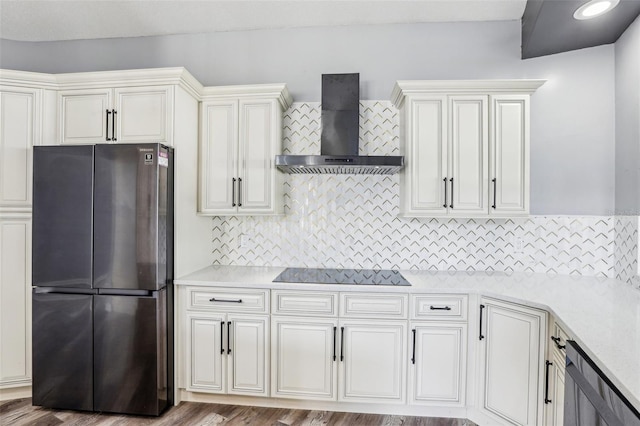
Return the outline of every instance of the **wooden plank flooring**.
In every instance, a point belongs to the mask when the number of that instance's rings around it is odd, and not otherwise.
[[[30,425],[43,426],[66,425],[80,426],[89,425],[109,426],[130,425],[149,425],[170,426],[177,425],[216,426],[220,425],[233,426],[249,425],[254,426],[352,426],[476,426],[473,422],[467,420],[402,416],[287,409],[186,402],[173,407],[158,418],[80,412],[64,410],[55,410],[32,406],[30,398],[0,402],[0,426],[25,426]]]

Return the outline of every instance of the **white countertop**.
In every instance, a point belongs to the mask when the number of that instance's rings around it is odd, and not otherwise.
[[[210,266],[174,280],[176,285],[241,287],[258,288],[339,291],[393,292],[412,293],[460,293],[479,294],[543,309],[551,313],[562,327],[589,355],[636,408],[640,410],[640,292],[621,282],[611,279],[556,275],[513,273],[459,272],[401,271],[402,275],[411,283],[411,287],[403,286],[375,286],[275,283],[271,281],[285,268],[267,267]]]

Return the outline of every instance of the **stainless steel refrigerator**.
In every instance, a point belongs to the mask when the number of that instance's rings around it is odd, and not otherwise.
[[[173,400],[173,150],[160,144],[124,144],[115,145],[37,146],[33,154],[33,247],[32,252],[33,404],[43,407],[158,416]]]

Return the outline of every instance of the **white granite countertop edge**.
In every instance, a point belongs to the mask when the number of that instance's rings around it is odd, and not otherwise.
[[[174,280],[176,285],[223,287],[265,288],[286,290],[394,292],[409,293],[459,293],[476,294],[547,310],[556,320],[598,365],[634,406],[640,411],[640,292],[621,282],[612,279],[576,276],[493,272],[445,272],[402,270],[402,275],[413,285],[409,286],[367,286],[289,283],[272,283],[273,279],[285,268],[277,267],[210,266]]]

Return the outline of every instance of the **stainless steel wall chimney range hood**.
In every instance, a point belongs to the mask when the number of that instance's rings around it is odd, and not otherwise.
[[[276,166],[283,172],[293,174],[395,174],[404,166],[404,156],[359,156],[359,74],[354,74],[322,74],[322,108],[321,155],[278,155],[275,159]]]

